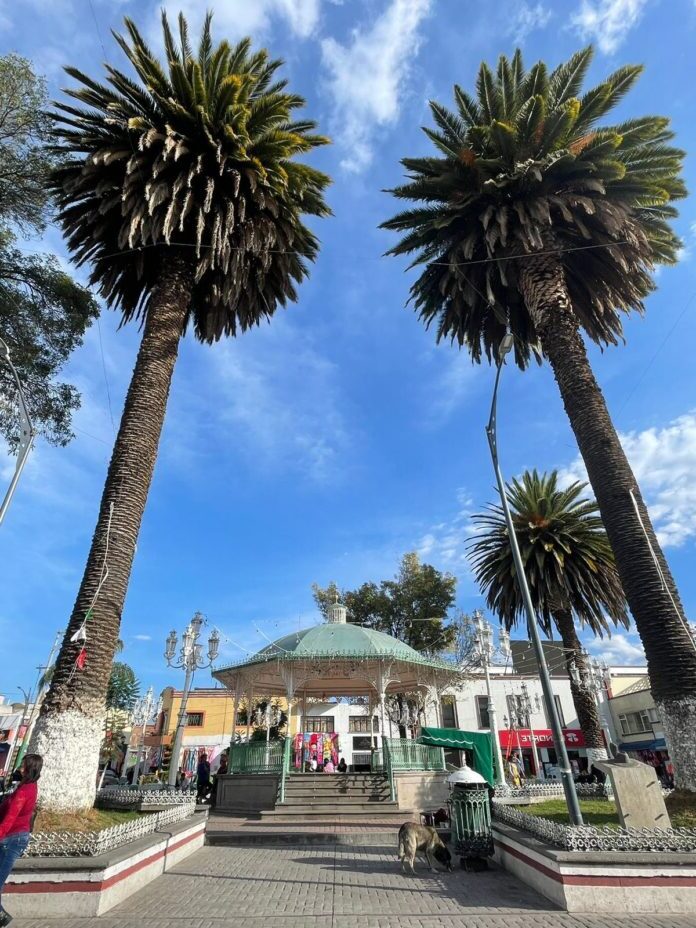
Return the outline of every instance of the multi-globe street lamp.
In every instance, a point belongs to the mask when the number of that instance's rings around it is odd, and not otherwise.
[[[535,772],[535,777],[544,779],[543,767],[540,763],[534,730],[531,717],[533,712],[539,713],[543,710],[538,694],[535,694],[533,703],[525,681],[521,686],[521,695],[516,696],[515,702],[517,711],[510,710],[510,718],[505,714],[503,723],[513,731],[518,731],[525,728],[530,731],[530,742]]]
[[[489,418],[486,431],[502,508],[506,522],[511,551],[520,588],[527,620],[528,632],[536,656],[547,718],[550,725],[570,819],[573,825],[582,825],[583,821],[566,747],[561,724],[553,693],[550,675],[538,630],[537,621],[507,497],[505,485],[499,463],[497,443],[497,397],[501,374],[506,356],[514,347],[514,337],[508,332],[502,340],[497,353],[496,374]]]
[[[597,708],[600,723],[606,744],[607,752],[612,753],[612,736],[603,711],[602,695],[609,688],[611,679],[609,667],[605,662],[600,663],[597,659],[591,659],[589,653],[583,648],[582,653],[583,662],[580,669],[574,659],[571,664],[569,672],[573,683],[577,686],[592,694]]]
[[[141,732],[136,751],[135,766],[132,782],[134,786],[140,782],[141,770],[145,757],[145,741],[147,726],[152,724],[158,717],[162,708],[162,702],[161,697],[155,702],[153,688],[149,687],[144,696],[140,697],[135,704],[132,713],[132,721],[135,726],[141,727]],[[122,776],[127,771],[128,753],[128,748],[126,748]]]
[[[178,657],[174,659],[177,649],[177,633],[173,629],[167,637],[164,656],[169,666],[185,669],[185,680],[170,763],[168,778],[168,786],[175,786],[187,714],[187,702],[195,670],[204,669],[211,666],[218,654],[220,637],[215,629],[208,638],[207,663],[203,656],[203,645],[197,642],[205,619],[198,611],[183,633],[181,646]]]
[[[487,691],[489,721],[493,754],[495,759],[496,775],[496,786],[502,786],[505,782],[505,778],[497,719],[497,713],[492,692],[489,668],[496,654],[507,660],[510,654],[510,643],[509,634],[503,628],[499,632],[497,649],[495,645],[492,626],[484,618],[481,610],[475,610],[473,614],[474,626],[474,642],[479,659],[484,672]]]

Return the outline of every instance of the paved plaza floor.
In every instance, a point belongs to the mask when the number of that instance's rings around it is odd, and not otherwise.
[[[430,873],[422,862],[415,878],[401,873],[394,848],[344,846],[263,847],[258,845],[247,848],[217,846],[204,848],[100,918],[14,919],[13,928],[242,928],[474,928],[634,928],[643,924],[655,928],[696,928],[696,916],[636,916],[572,915],[556,910],[552,904],[503,871],[493,869],[483,873]]]

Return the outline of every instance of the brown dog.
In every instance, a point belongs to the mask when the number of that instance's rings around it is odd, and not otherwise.
[[[431,853],[447,871],[452,872],[452,864],[450,851],[443,842],[434,827],[421,825],[413,822],[408,822],[401,826],[398,836],[399,846],[399,858],[402,863],[402,868],[406,873],[406,863],[410,864],[411,872],[415,873],[414,863],[417,852],[422,852],[429,864],[431,871],[435,871]]]

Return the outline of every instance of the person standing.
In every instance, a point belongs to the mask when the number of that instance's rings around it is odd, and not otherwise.
[[[42,757],[37,754],[27,754],[21,766],[21,779],[17,788],[0,803],[0,928],[10,924],[12,917],[2,907],[2,890],[16,861],[25,851],[28,845],[36,807],[38,792],[37,782],[40,776],[43,763]]]
[[[197,768],[197,801],[204,801],[209,790],[210,786],[210,765],[206,753],[202,753]]]

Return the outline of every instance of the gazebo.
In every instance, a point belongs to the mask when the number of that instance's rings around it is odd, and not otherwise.
[[[347,608],[337,601],[328,608],[327,622],[282,637],[241,662],[216,668],[212,675],[234,693],[234,713],[242,698],[250,708],[255,697],[286,697],[288,705],[288,732],[300,729],[299,720],[306,715],[307,700],[329,697],[366,697],[371,708],[378,708],[381,721],[382,749],[374,752],[373,767],[384,771],[393,783],[393,771],[400,769],[425,770],[444,770],[443,749],[404,739],[386,738],[386,696],[419,692],[425,696],[426,710],[435,724],[441,726],[440,695],[444,689],[460,681],[463,674],[454,664],[422,654],[389,634],[346,622]],[[262,742],[233,745],[230,760],[230,773],[281,773],[279,797],[283,802],[285,777],[289,770],[290,742],[290,737],[267,748]]]

